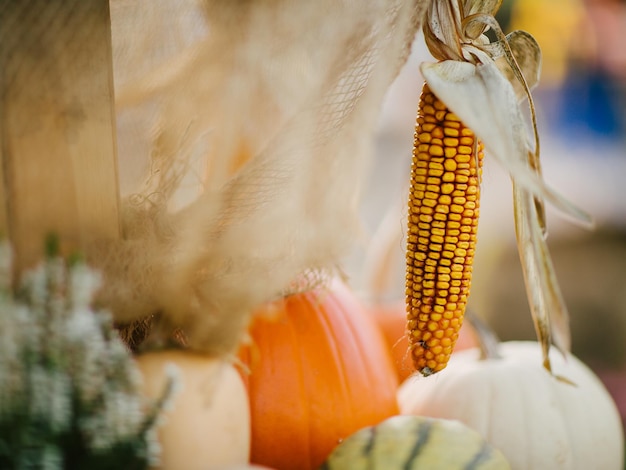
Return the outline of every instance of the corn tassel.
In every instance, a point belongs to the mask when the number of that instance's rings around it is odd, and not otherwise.
[[[422,91],[417,119],[413,153],[409,199],[406,265],[407,330],[414,367],[425,376],[435,373],[446,367],[461,328],[470,287],[479,211],[479,187],[482,171],[483,147],[472,131],[461,123],[458,117],[439,101],[425,83]]]

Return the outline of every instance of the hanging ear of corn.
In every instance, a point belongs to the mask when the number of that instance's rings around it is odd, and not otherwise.
[[[428,86],[484,143],[490,154],[507,169],[513,182],[516,232],[531,312],[544,355],[544,366],[550,371],[549,349],[552,343],[565,354],[569,348],[568,314],[560,292],[545,240],[544,200],[586,225],[591,224],[591,218],[544,183],[539,164],[540,149],[536,115],[530,89],[537,83],[541,66],[541,54],[538,44],[528,33],[518,31],[505,35],[494,16],[500,5],[500,0],[443,0],[429,3],[424,29],[424,36],[427,47],[437,62],[421,64],[420,69]],[[425,375],[446,367],[438,359],[446,360],[452,345],[448,345],[447,334],[454,340],[454,333],[444,319],[451,314],[450,303],[460,308],[460,302],[453,302],[441,281],[440,267],[446,245],[440,247],[433,222],[420,220],[429,209],[436,216],[439,205],[444,206],[437,193],[428,188],[428,178],[435,178],[431,164],[442,146],[431,133],[438,129],[439,119],[436,113],[428,121],[428,104],[424,103],[422,122],[418,121],[412,195],[410,201],[410,228],[407,260],[408,322],[416,366]],[[529,141],[522,107],[527,100],[534,143]],[[463,268],[464,289],[463,306],[467,298],[471,269]],[[496,41],[490,41],[484,34],[489,29],[496,35]],[[480,157],[476,157],[476,178],[480,177]],[[471,262],[470,250],[466,250],[465,263]],[[430,257],[431,252],[442,250],[441,256]],[[442,316],[434,309],[438,305],[443,308]],[[436,345],[431,339],[441,337]],[[447,229],[442,236],[451,236]],[[440,348],[444,338],[447,344]]]
[[[461,327],[470,287],[479,211],[479,192],[483,155],[482,145],[471,131],[424,85],[419,105],[413,153],[408,218],[406,292],[409,341],[415,368],[425,376],[442,370],[447,364]]]

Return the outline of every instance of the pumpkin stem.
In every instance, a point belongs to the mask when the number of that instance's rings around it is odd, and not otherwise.
[[[499,339],[497,336],[484,320],[479,317],[474,311],[468,310],[466,313],[466,317],[473,331],[478,342],[481,353],[480,360],[495,359],[501,359],[501,356],[499,352]]]

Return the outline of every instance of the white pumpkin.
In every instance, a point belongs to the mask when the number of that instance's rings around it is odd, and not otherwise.
[[[557,352],[551,353],[552,366],[556,375],[566,378],[576,385],[571,385],[550,375],[543,367],[540,345],[535,342],[507,342],[499,345],[500,358],[480,360],[481,352],[478,347],[454,354],[447,368],[432,377],[413,376],[405,381],[400,388],[398,396],[401,413],[459,420],[477,431],[495,447],[501,450],[514,469],[584,469],[623,470],[624,448],[624,436],[619,414],[613,400],[597,377],[581,361],[570,355],[565,359]]]
[[[158,400],[162,395],[168,380],[167,366],[174,365],[177,370],[177,386],[171,401],[164,411],[161,424],[158,429],[158,436],[161,447],[161,464],[158,468],[164,470],[203,470],[238,465],[248,465],[250,449],[250,414],[247,393],[240,375],[232,365],[221,360],[183,351],[162,351],[139,356],[136,361],[143,375],[143,394],[151,401]]]

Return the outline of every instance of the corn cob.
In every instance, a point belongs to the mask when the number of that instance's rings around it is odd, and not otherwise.
[[[474,135],[431,91],[425,83],[420,99],[413,152],[409,200],[406,263],[407,328],[412,359],[416,369],[426,376],[442,370],[447,364],[458,336],[469,294],[479,212],[479,186],[482,172],[483,146]]]

